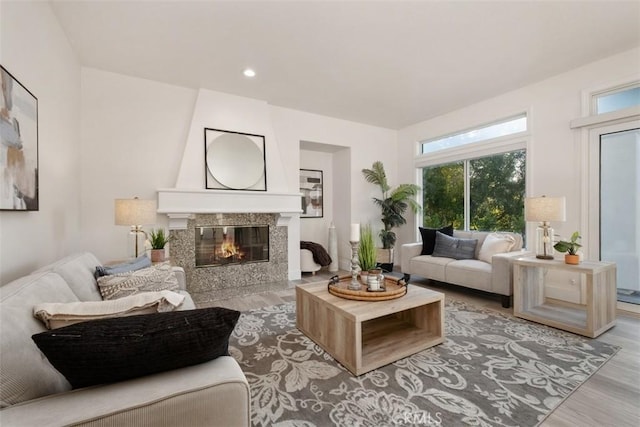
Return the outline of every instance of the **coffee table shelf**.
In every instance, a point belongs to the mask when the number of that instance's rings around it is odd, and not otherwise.
[[[297,319],[297,327],[355,375],[360,375],[443,342],[444,338],[444,294],[409,284],[405,297],[387,301],[359,301],[344,299],[328,293],[326,283],[319,284],[300,285],[296,287]]]

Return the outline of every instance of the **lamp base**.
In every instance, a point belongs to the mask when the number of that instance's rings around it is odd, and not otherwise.
[[[553,260],[554,258],[553,256],[547,255],[536,255],[536,258],[541,259],[549,260]]]

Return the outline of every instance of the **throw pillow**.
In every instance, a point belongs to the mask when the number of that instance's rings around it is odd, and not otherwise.
[[[228,341],[240,315],[238,311],[217,307],[89,321],[33,335],[32,339],[55,368],[60,371],[74,388],[119,381],[202,363],[228,354]]]
[[[165,290],[158,292],[147,292],[118,299],[106,301],[81,301],[66,303],[45,303],[37,304],[33,310],[34,316],[43,322],[48,329],[55,329],[77,323],[91,320],[153,313],[173,311],[182,304],[185,299],[184,295]]]
[[[515,239],[512,235],[504,233],[489,233],[486,237],[479,251],[478,259],[492,264],[492,258],[495,254],[508,252],[514,247],[516,243]]]
[[[436,240],[433,253],[432,255],[438,257],[445,257],[459,260],[464,259],[474,259],[475,251],[477,244],[477,239],[463,239],[451,237],[440,232],[436,232]]]
[[[176,276],[171,267],[170,262],[166,262],[150,267],[131,272],[121,273],[100,277],[97,279],[98,286],[103,299],[107,300],[120,298],[142,292],[152,292],[164,290],[179,290],[179,284]]]
[[[445,234],[449,236],[453,236],[453,224],[446,226],[439,229],[435,229],[419,227],[419,230],[422,237],[423,247],[420,255],[432,255],[435,246],[436,232],[440,232]]]
[[[145,255],[142,255],[132,260],[127,262],[126,262],[109,266],[96,266],[94,275],[96,279],[103,276],[108,275],[122,273],[139,270],[143,268],[149,268],[152,264],[151,260]]]

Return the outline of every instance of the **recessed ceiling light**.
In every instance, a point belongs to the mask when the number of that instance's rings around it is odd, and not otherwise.
[[[244,76],[249,77],[255,77],[256,74],[254,70],[249,68],[246,68],[243,72]]]

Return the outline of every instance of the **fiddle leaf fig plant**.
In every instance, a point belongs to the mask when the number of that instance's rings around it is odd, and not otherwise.
[[[578,231],[575,231],[571,236],[570,241],[559,241],[554,245],[554,249],[558,251],[563,253],[565,252],[571,255],[576,255],[579,248],[583,246],[576,241],[581,238],[581,237]]]

